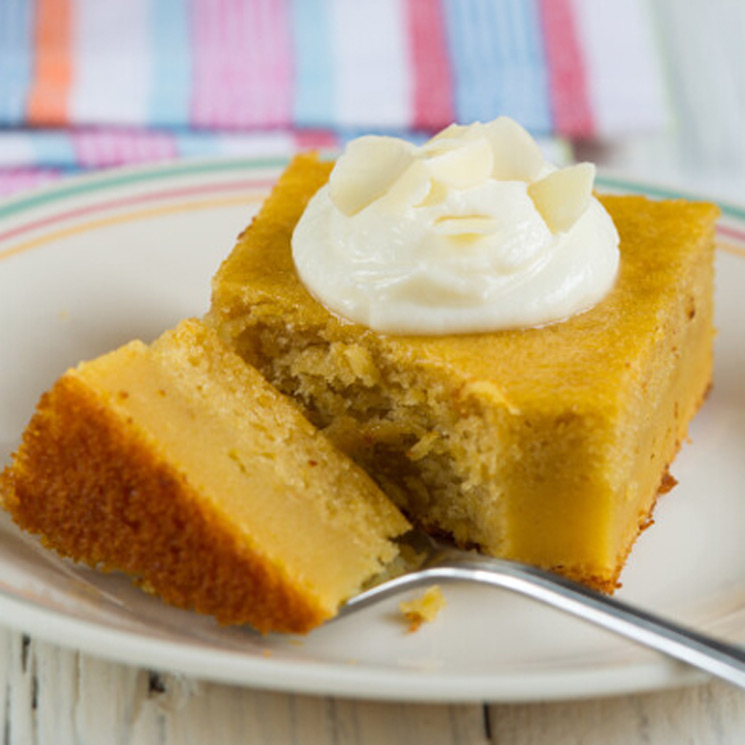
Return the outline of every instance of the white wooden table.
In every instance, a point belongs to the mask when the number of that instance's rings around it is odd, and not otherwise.
[[[501,705],[475,704],[446,705],[382,703],[282,694],[190,680],[182,677],[104,662],[93,657],[32,640],[19,633],[0,631],[0,729],[3,745],[92,745],[122,743],[185,745],[208,743],[347,743],[385,745],[507,743],[518,745],[597,743],[625,745],[632,743],[703,743],[741,745],[745,737],[745,693],[719,682],[671,691],[572,702]]]
[[[368,702],[276,693],[197,681],[163,671],[152,671],[110,663],[3,629],[0,618],[0,745],[58,745],[222,743],[421,743],[510,743],[517,745],[600,743],[682,743],[739,745],[745,741],[745,692],[717,682],[682,689],[612,698],[552,703],[440,705]],[[741,50],[745,24],[745,4],[733,0],[653,0],[657,23],[663,34],[673,109],[679,115],[675,135],[636,138],[626,142],[581,147],[578,154],[632,175],[745,202],[745,70]]]

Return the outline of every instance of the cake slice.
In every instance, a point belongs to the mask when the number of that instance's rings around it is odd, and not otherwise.
[[[616,285],[605,299],[586,312],[543,327],[449,336],[403,336],[382,334],[335,316],[309,294],[294,269],[290,243],[293,230],[311,196],[327,181],[332,165],[309,155],[298,157],[288,168],[256,219],[241,237],[215,277],[209,322],[243,359],[257,367],[271,383],[301,404],[307,416],[340,448],[362,465],[412,520],[430,530],[451,535],[461,545],[554,570],[605,591],[613,591],[635,538],[650,521],[656,495],[672,483],[667,471],[710,384],[712,369],[713,234],[718,211],[712,204],[649,200],[634,196],[601,198],[620,234],[621,265]]]
[[[196,321],[186,321],[149,346],[137,341],[67,372],[42,399],[10,467],[1,475],[3,504],[22,528],[40,534],[45,544],[76,560],[129,573],[171,604],[215,615],[222,623],[248,623],[261,631],[304,632],[333,616],[341,603],[394,558],[398,551],[391,539],[408,529],[406,520],[363,471],[335,449],[289,402],[220,342],[215,332]]]

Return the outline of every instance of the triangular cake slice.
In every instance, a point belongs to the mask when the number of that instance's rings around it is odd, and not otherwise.
[[[648,524],[657,493],[670,484],[668,469],[711,382],[714,225],[719,211],[714,205],[626,196],[601,198],[620,234],[621,270],[611,294],[588,311],[548,326],[457,336],[395,336],[378,333],[333,315],[306,290],[294,269],[290,237],[310,198],[327,180],[333,164],[305,154],[294,161],[215,277],[209,321],[242,357],[303,406],[308,417],[369,472],[416,523],[452,535],[459,544],[551,569],[611,592],[636,536]]]
[[[67,372],[41,400],[12,463],[1,476],[4,505],[22,528],[40,534],[45,544],[78,561],[128,572],[171,604],[212,614],[225,623],[248,623],[262,631],[305,632],[334,615],[341,603],[397,556],[393,538],[408,529],[408,522],[361,469],[335,449],[301,414],[298,409],[220,342],[215,332],[190,319],[149,346],[137,341]]]

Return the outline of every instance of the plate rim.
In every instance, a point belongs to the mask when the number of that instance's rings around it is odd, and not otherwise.
[[[189,644],[147,637],[137,633],[75,618],[19,598],[9,596],[0,588],[0,611],[3,627],[70,649],[114,662],[187,675],[200,679],[279,692],[394,702],[442,703],[525,703],[533,701],[555,701],[607,697],[699,684],[709,679],[706,674],[670,659],[662,658],[633,665],[613,664],[599,671],[594,667],[567,670],[565,666],[550,673],[508,671],[507,675],[448,673],[446,686],[443,677],[420,671],[378,669],[346,663],[328,663],[320,661],[290,661],[246,656],[224,649],[200,649],[190,660],[183,657],[184,648],[195,651]],[[205,666],[205,655],[221,664],[212,667]],[[147,664],[132,661],[134,651],[140,659],[147,654]],[[18,618],[12,618],[13,610],[21,612]],[[81,635],[85,635],[86,647],[81,645]],[[251,668],[251,676],[246,676],[246,667]],[[638,683],[641,674],[645,683]]]

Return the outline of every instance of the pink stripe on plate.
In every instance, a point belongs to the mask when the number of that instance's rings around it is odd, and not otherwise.
[[[720,223],[717,225],[716,232],[719,234],[736,239],[742,243],[745,247],[745,230]]]
[[[405,10],[408,29],[411,62],[414,73],[413,98],[413,128],[427,130],[438,130],[452,123],[454,117],[452,76],[448,54],[443,11],[440,0],[405,0]]]
[[[194,93],[191,118],[197,126],[219,128],[265,128],[286,126],[291,122],[292,104],[292,58],[291,33],[288,0],[194,0],[191,6],[194,50]]]
[[[558,134],[579,137],[588,137],[595,134],[596,128],[591,109],[585,61],[583,57],[577,29],[575,25],[574,10],[570,0],[539,0],[541,20],[548,66],[550,97],[555,130]]]

